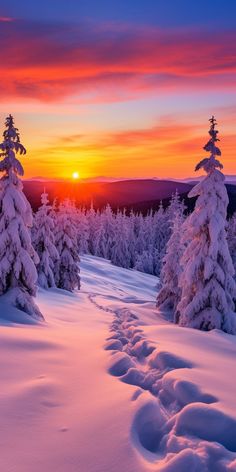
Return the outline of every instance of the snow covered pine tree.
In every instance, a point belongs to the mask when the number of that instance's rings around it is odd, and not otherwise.
[[[32,246],[29,228],[32,226],[32,211],[30,205],[22,191],[23,186],[19,178],[24,172],[22,165],[16,157],[15,153],[25,154],[26,150],[21,143],[18,130],[14,125],[13,117],[10,114],[5,121],[6,128],[3,134],[4,139],[0,146],[2,152],[0,155],[3,159],[0,163],[0,171],[3,175],[0,182],[0,295],[7,294],[8,302],[20,310],[37,319],[44,319],[32,297],[36,295],[37,271],[35,265],[39,260]]]
[[[209,130],[210,138],[204,148],[211,156],[204,159],[197,165],[195,170],[203,169],[208,175],[189,192],[189,197],[198,196],[194,211],[187,219],[184,224],[185,229],[183,238],[187,245],[181,260],[183,272],[180,278],[180,287],[182,291],[181,299],[177,308],[179,315],[178,321],[180,325],[205,330],[210,330],[216,328],[232,334],[236,333],[236,315],[234,311],[234,300],[236,296],[236,289],[233,277],[234,271],[226,238],[226,214],[228,202],[227,192],[224,183],[224,175],[217,168],[222,169],[222,165],[216,157],[221,155],[220,149],[215,145],[219,141],[216,121],[214,117],[209,120],[211,125]]]
[[[162,269],[161,273],[162,287],[158,294],[157,299],[157,307],[158,307],[164,310],[175,310],[178,303],[180,299],[181,291],[178,285],[179,278],[181,272],[180,261],[183,251],[183,246],[181,242],[181,227],[183,223],[183,212],[179,211],[178,210],[173,221],[173,225],[172,234],[167,244],[167,251],[165,256],[164,256]]]
[[[58,251],[55,246],[54,229],[54,221],[50,214],[51,206],[49,205],[48,196],[45,192],[41,196],[41,201],[42,205],[35,214],[32,232],[32,240],[33,246],[39,257],[39,263],[37,267],[38,275],[38,282],[40,286],[46,289],[51,287],[55,287],[54,272],[54,266],[59,257]]]
[[[57,287],[71,292],[76,288],[80,289],[79,263],[80,259],[79,258],[77,240],[77,231],[75,223],[76,217],[76,209],[68,199],[59,205],[59,209],[56,216],[55,235],[55,242],[57,250],[59,254],[59,259],[55,265],[55,282]]]

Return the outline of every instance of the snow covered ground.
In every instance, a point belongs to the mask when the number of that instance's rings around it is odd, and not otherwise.
[[[61,290],[38,291],[37,303],[46,320],[45,325],[30,324],[28,316],[24,317],[24,324],[19,324],[19,311],[8,308],[8,301],[3,296],[0,300],[0,362],[1,380],[0,403],[0,469],[5,472],[36,472],[56,470],[60,472],[126,472],[161,471],[165,472],[236,471],[236,409],[235,388],[236,337],[216,331],[208,333],[178,327],[168,322],[155,308],[156,286],[157,279],[149,275],[115,267],[103,259],[87,256],[81,259],[81,291],[71,295]]]

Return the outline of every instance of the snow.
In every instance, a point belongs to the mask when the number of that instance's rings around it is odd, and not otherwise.
[[[73,293],[53,288],[47,291],[39,288],[36,301],[47,323],[38,323],[26,313],[24,319],[18,317],[18,309],[10,307],[6,295],[0,297],[0,315],[1,319],[0,348],[1,387],[0,404],[1,427],[0,432],[1,456],[1,470],[15,472],[38,472],[53,470],[60,472],[144,472],[150,470],[166,472],[219,471],[236,470],[236,422],[235,377],[236,337],[219,331],[203,332],[169,323],[155,307],[157,277],[113,266],[110,262],[91,256],[81,256],[81,290]]]

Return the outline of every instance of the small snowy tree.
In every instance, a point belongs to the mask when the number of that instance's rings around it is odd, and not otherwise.
[[[180,287],[182,291],[181,299],[177,308],[179,315],[179,322],[180,326],[186,326],[204,330],[220,329],[228,333],[236,333],[234,306],[234,299],[236,295],[235,283],[233,278],[234,272],[232,261],[229,252],[226,237],[226,214],[228,202],[227,192],[224,183],[224,176],[217,168],[222,169],[222,165],[216,157],[222,155],[216,144],[218,140],[216,126],[216,121],[213,117],[209,120],[211,124],[209,132],[210,139],[203,149],[210,153],[210,157],[204,159],[196,166],[196,170],[203,169],[208,175],[190,191],[189,197],[198,196],[194,212],[185,220],[184,242],[188,242],[180,263],[183,270],[180,280]]]
[[[79,254],[87,254],[88,252],[89,229],[88,222],[85,211],[84,207],[83,209],[79,209],[77,213],[77,225],[76,223],[77,229],[77,238]]]
[[[169,205],[166,210],[166,213],[170,224],[171,226],[177,214],[181,215],[183,216],[186,208],[183,200],[181,200],[181,198],[179,194],[177,188],[174,194],[173,193],[169,204]]]
[[[156,258],[156,266],[155,271],[156,275],[160,276],[164,256],[165,256],[167,244],[171,234],[171,226],[170,217],[167,211],[163,209],[162,201],[158,210],[158,211],[154,213],[153,218],[152,224],[152,228],[149,228],[149,231],[152,235],[153,241],[152,243],[158,255],[158,258]],[[159,260],[159,265],[157,264]]]
[[[8,293],[10,303],[14,306],[37,319],[44,319],[32,297],[36,295],[37,270],[34,264],[38,262],[38,258],[31,244],[30,228],[32,225],[32,211],[30,205],[22,191],[23,187],[20,178],[24,173],[23,167],[20,162],[16,157],[16,153],[25,154],[26,150],[20,142],[20,138],[18,130],[14,125],[13,117],[10,114],[5,121],[6,129],[3,134],[4,140],[0,145],[2,161],[0,163],[0,172],[4,172],[0,182],[0,295]]]
[[[88,233],[89,231],[88,240],[88,252],[93,255],[96,255],[97,243],[97,241],[96,236],[99,224],[99,219],[98,214],[95,210],[93,206],[93,203],[91,201],[91,205],[89,210],[87,211],[86,216],[87,221],[88,225]]]
[[[54,222],[51,216],[51,207],[48,203],[48,195],[44,192],[41,197],[42,206],[40,207],[35,215],[33,228],[32,229],[32,239],[33,245],[39,257],[39,263],[37,267],[38,273],[38,282],[40,286],[46,289],[51,287],[55,287],[54,272],[54,266],[56,262],[59,258],[58,252],[55,246],[54,229]]]
[[[102,256],[106,259],[111,259],[112,248],[114,244],[115,234],[115,219],[111,208],[109,204],[107,204],[105,209],[101,214],[101,225],[103,229],[102,238],[100,242],[101,252],[102,250]]]
[[[153,275],[155,274],[154,269],[154,268],[153,248],[149,247],[148,249],[143,251],[142,254],[138,254],[134,268],[139,271],[145,273],[147,273]]]
[[[75,224],[75,209],[69,200],[67,200],[59,205],[56,221],[55,232],[55,242],[57,250],[59,254],[59,259],[55,265],[55,282],[57,287],[65,290],[72,291],[76,288],[80,289],[79,260],[77,240],[77,232]]]
[[[183,223],[183,215],[178,211],[173,222],[173,227],[172,234],[167,244],[167,251],[165,256],[163,260],[163,264],[161,274],[162,287],[157,297],[157,307],[158,307],[164,310],[175,310],[180,299],[181,293],[180,287],[178,285],[180,274],[181,272],[180,261],[183,251],[183,246],[181,242],[181,227]]]
[[[128,244],[128,230],[126,218],[125,213],[118,212],[116,216],[116,222],[115,229],[116,227],[115,235],[116,233],[114,244],[111,251],[111,261],[114,265],[125,268],[130,268],[130,258],[131,260]]]
[[[142,214],[139,214],[138,219],[138,226],[137,235],[135,239],[135,252],[136,256],[135,265],[137,261],[137,260],[141,258],[137,257],[142,254],[147,248],[146,233],[145,225],[146,221],[144,221]],[[150,231],[150,226],[149,229]]]
[[[129,243],[130,261],[130,266],[132,269],[135,265],[136,261],[136,242],[137,236],[136,238],[137,224],[137,219],[132,209],[129,216],[128,233],[127,235]]]
[[[93,240],[92,244],[93,252],[96,256],[111,260],[112,248],[114,244],[115,236],[115,227],[116,221],[111,208],[108,203],[106,207],[101,213],[97,212],[95,216],[91,222],[91,212],[89,218],[89,223],[91,223],[93,227],[89,224],[90,227],[90,231],[93,235]]]

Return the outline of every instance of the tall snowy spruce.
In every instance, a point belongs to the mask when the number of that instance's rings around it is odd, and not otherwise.
[[[45,192],[41,196],[41,202],[42,204],[36,213],[34,218],[34,222],[32,230],[32,242],[35,250],[39,257],[39,264],[37,265],[38,277],[38,282],[40,286],[46,289],[51,287],[55,287],[54,272],[54,267],[59,258],[58,252],[55,246],[54,227],[54,222],[51,214],[51,206],[49,205],[48,196]]]
[[[236,333],[236,315],[234,311],[234,300],[236,296],[236,289],[233,277],[234,270],[226,238],[226,214],[228,202],[227,192],[224,183],[224,176],[220,170],[223,166],[217,158],[221,153],[217,146],[218,136],[216,119],[212,117],[209,121],[211,126],[209,132],[210,138],[204,148],[211,156],[204,159],[196,166],[196,170],[203,169],[208,175],[196,185],[189,193],[189,197],[198,196],[194,211],[187,219],[184,224],[184,234],[183,239],[187,246],[180,261],[183,270],[180,280],[180,286],[182,293],[177,309],[179,316],[178,321],[180,325],[205,330],[210,330],[216,328],[232,334]]]
[[[20,138],[18,130],[14,125],[13,117],[10,114],[6,119],[5,124],[6,128],[3,134],[3,141],[0,145],[1,154],[0,171],[3,175],[0,181],[0,295],[6,294],[9,302],[18,309],[37,319],[44,319],[33,299],[36,294],[37,271],[35,265],[38,261],[38,257],[33,248],[31,242],[30,229],[33,220],[31,207],[22,190],[23,186],[19,177],[25,173],[19,160],[17,159],[16,154],[24,155],[27,151],[20,142]]]
[[[59,260],[56,262],[54,271],[55,275],[55,282],[57,287],[71,292],[75,289],[80,287],[79,264],[78,244],[77,239],[77,230],[75,222],[77,217],[76,213],[76,209],[69,200],[65,200],[59,207],[56,218],[55,231],[55,242],[57,250],[59,254]]]

